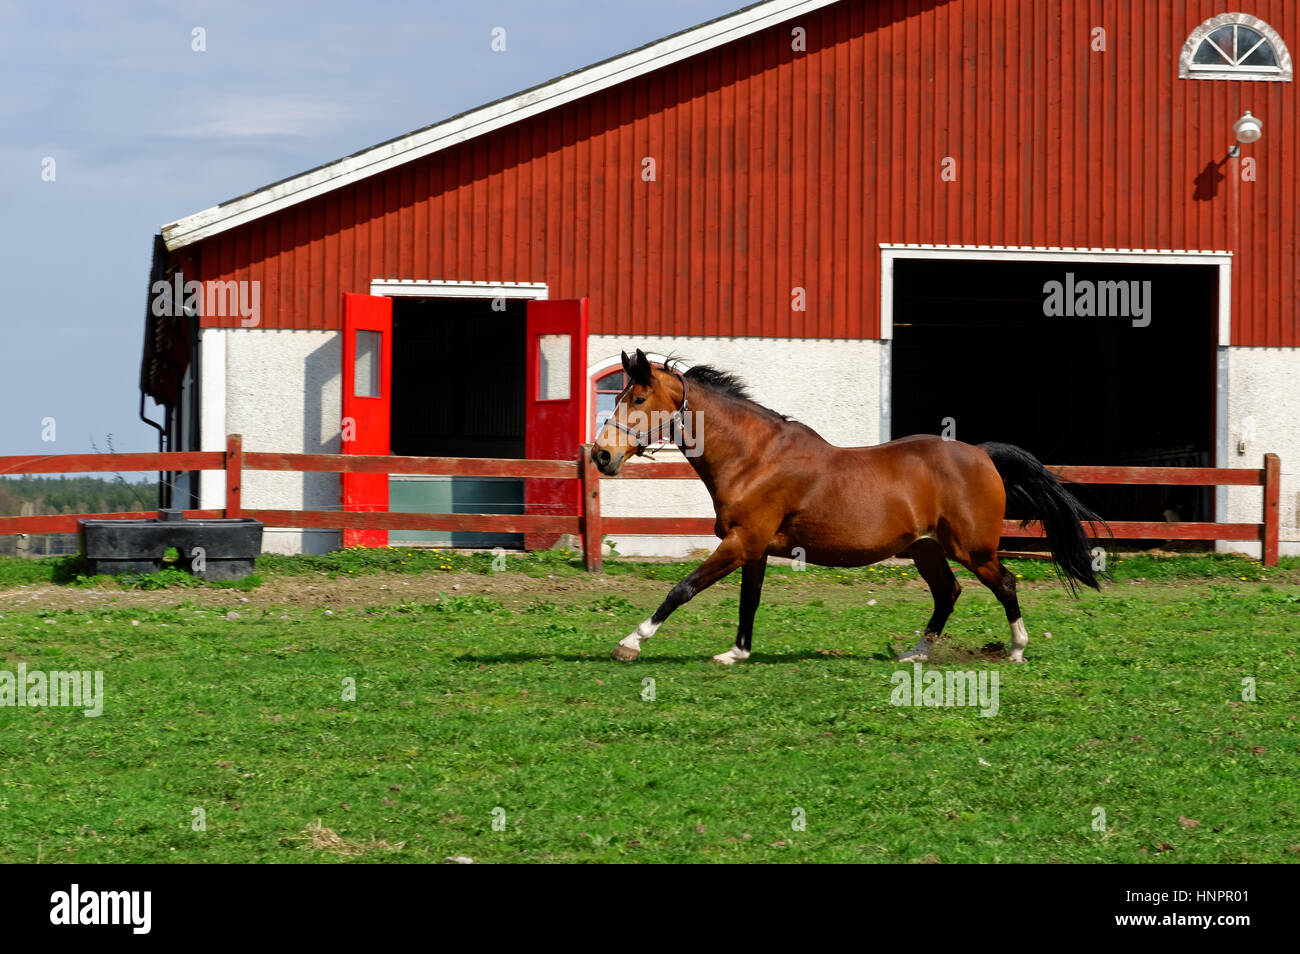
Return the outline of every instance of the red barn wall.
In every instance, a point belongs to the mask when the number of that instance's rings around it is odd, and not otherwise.
[[[1129,3],[1115,0],[847,0],[822,10],[203,241],[189,251],[203,279],[261,280],[263,328],[337,329],[342,291],[366,292],[372,278],[548,282],[552,297],[591,297],[591,333],[853,338],[879,336],[879,242],[1177,249],[1230,249],[1226,182],[1207,201],[1193,199],[1198,175],[1226,156],[1233,121],[1247,108],[1264,120],[1264,139],[1242,150],[1258,161],[1258,182],[1242,183],[1233,344],[1298,346],[1296,83],[1177,79],[1177,55],[1193,27],[1228,8],[1215,0]],[[1235,0],[1230,9],[1260,16],[1299,54],[1300,5],[1291,0]],[[807,53],[791,52],[794,25],[807,28]],[[657,160],[657,182],[641,181],[642,158]],[[940,180],[943,157],[956,159],[956,182]],[[807,289],[807,312],[790,308],[796,285]],[[1106,29],[1106,52],[1091,51],[1091,30]],[[238,324],[238,319],[208,318],[205,325]]]

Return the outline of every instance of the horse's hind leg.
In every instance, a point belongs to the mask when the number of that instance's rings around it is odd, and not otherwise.
[[[922,636],[915,648],[898,656],[900,661],[927,661],[935,640],[940,636],[961,591],[961,587],[950,567],[943,549],[939,543],[928,538],[916,541],[904,554],[912,558],[920,574],[930,587],[934,603],[934,610]]]
[[[995,551],[982,554],[972,554],[968,568],[992,591],[1004,608],[1011,631],[1011,648],[1009,659],[1013,662],[1024,662],[1024,651],[1028,642],[1027,631],[1021,615],[1016,589],[1015,575],[1001,564]]]

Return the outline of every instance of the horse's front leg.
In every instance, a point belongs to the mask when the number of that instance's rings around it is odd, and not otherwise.
[[[747,561],[743,564],[738,628],[735,645],[727,651],[712,657],[715,662],[725,665],[731,665],[749,658],[752,644],[753,623],[760,600],[767,561],[766,553],[758,558]]]
[[[692,599],[696,594],[732,572],[747,561],[749,557],[744,539],[740,533],[732,531],[705,561],[672,588],[664,601],[651,617],[643,622],[628,636],[618,644],[612,654],[614,660],[631,661],[638,657],[642,643],[653,635],[662,624],[678,607]]]

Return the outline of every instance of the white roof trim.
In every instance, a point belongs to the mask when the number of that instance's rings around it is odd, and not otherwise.
[[[489,298],[502,298],[536,300],[547,300],[550,287],[545,283],[492,282],[470,281],[371,279],[369,292],[373,296],[482,299]]]
[[[988,260],[1056,261],[1143,262],[1156,257],[1152,264],[1208,264],[1231,261],[1234,253],[1225,250],[1100,248],[1029,246],[916,244],[880,243],[879,248],[891,258],[934,258]]]
[[[333,190],[431,154],[739,39],[791,18],[829,6],[839,0],[766,0],[517,94],[377,146],[163,226],[161,234],[170,252]]]

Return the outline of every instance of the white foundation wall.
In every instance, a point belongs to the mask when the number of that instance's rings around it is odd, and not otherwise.
[[[1300,556],[1300,349],[1228,347],[1227,402],[1227,448],[1221,467],[1262,468],[1264,453],[1277,453],[1281,461],[1280,514],[1280,554]],[[1227,500],[1226,513],[1220,512],[1217,518],[1223,522],[1258,522],[1262,520],[1262,487],[1231,487],[1220,489],[1219,500]],[[1238,541],[1219,541],[1218,550],[1247,553],[1257,558],[1261,555],[1261,544]],[[1239,453],[1238,444],[1245,439],[1245,453]]]
[[[342,339],[338,332],[249,329],[204,329],[201,340],[202,450],[224,451],[226,434],[241,433],[246,451],[340,453]],[[887,341],[727,338],[637,338],[592,335],[588,341],[588,369],[594,372],[618,364],[620,351],[639,347],[654,355],[678,353],[693,364],[708,363],[741,376],[759,402],[810,425],[834,445],[876,444],[881,440],[882,376],[887,370]],[[602,513],[612,516],[713,516],[710,497],[699,480],[619,480],[602,480]],[[340,497],[338,475],[244,471],[243,502],[248,509],[339,509]],[[610,536],[619,554],[685,557],[697,549],[712,550],[718,542],[714,536]],[[266,528],[262,549],[278,553],[323,553],[340,546],[337,531]],[[200,502],[204,508],[224,508],[224,473],[206,471],[201,475]],[[683,459],[671,448],[659,455],[658,460]]]
[[[688,364],[709,364],[738,375],[748,384],[751,394],[760,403],[809,425],[834,445],[855,446],[881,442],[882,380],[888,368],[888,342],[873,340],[778,339],[767,338],[590,336],[588,340],[588,366],[590,373],[619,366],[620,352],[642,349],[655,358],[674,352]],[[699,480],[639,480],[622,478],[601,481],[602,516],[712,517],[714,512],[708,492]],[[681,536],[607,535],[619,554],[682,557],[697,549],[712,550],[718,543],[716,536]],[[657,455],[659,461],[684,459],[676,449],[669,449]]]
[[[202,444],[204,450],[224,450],[226,434],[242,434],[244,451],[296,453],[340,453],[342,339],[338,332],[246,329],[205,329],[201,341],[203,416]],[[337,474],[243,471],[242,505],[249,509],[303,509],[336,510],[340,507],[340,482]],[[265,528],[262,550],[277,553],[322,553],[339,547],[338,531]],[[202,506],[224,507],[224,474],[203,472],[201,490]],[[215,399],[213,387],[224,390],[224,416]]]

